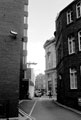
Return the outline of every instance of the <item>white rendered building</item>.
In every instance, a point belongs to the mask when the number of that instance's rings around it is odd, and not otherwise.
[[[55,43],[55,38],[50,38],[52,39],[47,40],[44,45],[45,53],[45,62],[46,64],[45,69],[45,73],[47,81],[47,92],[51,90],[54,97],[55,95],[56,97],[56,86],[57,88],[56,79],[56,56]]]

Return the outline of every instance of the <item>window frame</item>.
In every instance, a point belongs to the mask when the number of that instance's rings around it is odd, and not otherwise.
[[[81,17],[81,1],[79,1],[76,5],[76,15],[77,19]],[[79,6],[77,5],[80,4]],[[79,14],[80,11],[80,16]]]
[[[79,51],[81,51],[81,33],[80,35],[81,31],[81,30],[79,31],[78,32],[78,39],[79,47]]]
[[[23,33],[24,37],[27,37],[27,29],[25,27],[23,32],[25,33]]]
[[[26,64],[26,56],[23,56],[23,64]]]
[[[27,79],[27,71],[24,71],[24,79]]]
[[[47,52],[48,62],[48,68],[52,67],[50,66],[51,64],[51,51],[49,51]]]
[[[70,68],[70,89],[78,89],[77,82],[77,72],[75,68]]]
[[[74,54],[75,52],[75,39],[73,35],[72,35],[68,37],[68,48],[69,54]]]
[[[27,16],[24,16],[24,24],[27,24]]]
[[[23,50],[27,50],[27,43],[25,42],[23,42]]]
[[[26,4],[24,4],[24,12],[27,12],[28,10],[28,5]]]
[[[67,13],[67,24],[69,24],[73,22],[72,16],[73,12],[73,10],[68,10]]]

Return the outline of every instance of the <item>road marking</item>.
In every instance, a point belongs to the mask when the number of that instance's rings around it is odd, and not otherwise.
[[[29,114],[30,117],[36,105],[37,101],[36,100]]]
[[[35,118],[29,115],[20,109],[19,108],[19,113],[23,115],[20,116],[24,117],[25,120],[29,119],[30,120],[37,120]]]
[[[28,102],[26,101],[31,101],[29,100],[21,100],[20,99],[19,104],[25,101]]]

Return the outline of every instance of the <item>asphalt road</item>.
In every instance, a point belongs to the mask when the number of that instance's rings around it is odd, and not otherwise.
[[[78,114],[64,108],[59,106],[60,105],[55,104],[53,100],[49,99],[51,100],[48,99],[40,98],[38,99],[37,99],[33,108],[31,112],[31,116],[35,118],[37,119],[35,120],[81,120],[81,115]]]

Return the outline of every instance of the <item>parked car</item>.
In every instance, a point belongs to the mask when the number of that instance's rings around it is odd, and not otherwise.
[[[35,91],[35,95],[34,93],[35,97],[41,97],[42,95],[43,94],[39,91]]]
[[[50,92],[50,91],[49,90],[46,94],[48,97]]]

